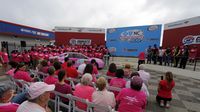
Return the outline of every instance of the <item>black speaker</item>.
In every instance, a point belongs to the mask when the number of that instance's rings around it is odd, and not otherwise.
[[[21,41],[21,47],[26,47],[26,41]]]

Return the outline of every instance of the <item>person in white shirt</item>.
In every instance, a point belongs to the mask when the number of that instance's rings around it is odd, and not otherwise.
[[[85,60],[83,61],[85,62],[80,65],[79,66],[77,72],[78,70],[79,75],[83,75],[83,73],[87,63],[87,60]]]
[[[93,109],[96,111],[94,112],[105,112],[109,111],[105,109],[109,109],[109,107],[110,107],[114,108],[116,104],[115,97],[114,93],[112,92],[107,91],[106,87],[107,83],[106,79],[104,77],[100,77],[100,79],[99,77],[96,83],[96,87],[97,85],[98,90],[93,93],[92,96],[92,102],[93,102],[98,105],[104,106],[106,107],[103,109],[97,108]],[[108,108],[106,108],[107,105]]]
[[[49,85],[43,82],[34,82],[36,83],[32,83],[29,88],[28,93],[28,101],[23,102],[19,107],[18,106],[17,112],[51,112],[51,111],[48,107],[48,101],[50,97],[50,92],[54,90],[55,89],[55,85]]]
[[[150,77],[150,73],[146,72],[143,64],[142,63],[139,67],[139,71],[138,72],[144,83],[148,88]]]

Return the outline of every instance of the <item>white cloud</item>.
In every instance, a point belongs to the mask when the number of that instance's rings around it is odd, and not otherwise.
[[[199,0],[165,0],[2,0],[0,6],[0,19],[3,20],[12,22],[50,30],[54,28],[54,26],[63,26],[86,27],[100,27],[104,28],[111,27],[118,27],[131,26],[142,25],[155,24],[166,23],[196,16],[199,16],[200,8],[199,6],[200,2]]]

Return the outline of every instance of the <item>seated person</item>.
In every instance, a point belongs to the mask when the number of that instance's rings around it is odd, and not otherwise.
[[[49,85],[43,82],[34,82],[36,83],[32,83],[29,88],[28,95],[28,100],[24,102],[18,107],[17,112],[51,112],[51,111],[48,107],[48,102],[50,98],[50,93],[55,89],[55,85]]]
[[[76,78],[78,78],[78,73],[75,67],[72,66],[73,64],[71,60],[69,60],[67,64],[67,68],[66,66],[65,70],[67,74],[67,77]]]
[[[132,73],[130,64],[125,64],[125,68],[123,69],[124,71],[124,76],[125,78],[129,78],[131,74]]]
[[[41,63],[41,69],[40,67],[39,71],[44,73],[48,73],[48,67],[49,69],[47,60],[42,60]]]
[[[61,70],[61,63],[59,61],[55,61],[53,64],[53,65],[55,69],[55,75],[58,75],[59,70]]]
[[[109,68],[107,72],[107,76],[115,77],[115,75],[117,68],[115,63],[111,63],[109,66]]]
[[[11,67],[11,69],[6,72],[6,74],[13,77],[14,75],[14,71],[16,70],[18,63],[13,61],[10,61],[9,63]]]
[[[52,65],[50,68],[49,66],[48,72],[49,76],[47,76],[44,80],[45,83],[50,84],[55,84],[59,81],[58,80],[55,76],[55,69]]]
[[[34,79],[31,78],[29,73],[26,71],[26,67],[24,63],[19,63],[21,64],[18,64],[17,68],[14,72],[14,78],[17,79],[23,80],[27,82],[32,82]]]
[[[55,85],[55,91],[65,94],[72,94],[72,90],[71,86],[65,83],[65,78],[66,80],[67,75],[66,75],[64,70],[60,70],[58,73],[58,77],[59,83],[58,81]],[[64,98],[61,98],[61,99],[63,103],[68,104],[69,100]]]
[[[116,110],[119,112],[144,112],[145,110],[147,100],[146,97],[145,93],[142,91],[140,91],[142,86],[143,81],[140,77],[136,76],[131,79],[131,83],[130,84],[131,88],[125,88],[121,90],[119,94],[118,94],[116,98],[117,104],[118,109]]]
[[[92,102],[93,102],[98,105],[106,106],[110,106],[110,107],[114,108],[116,103],[115,101],[115,97],[113,92],[111,92],[107,91],[106,87],[107,83],[106,79],[104,77],[100,77],[100,79],[99,77],[96,83],[96,87],[97,85],[98,90],[93,93],[92,96]],[[106,110],[102,110],[102,109],[95,108],[95,112],[107,112]]]
[[[92,78],[91,74],[87,73],[83,75],[81,79],[81,83],[77,85],[76,85],[74,93],[73,91],[74,96],[75,96],[85,99],[89,100],[91,103],[92,99],[92,95],[95,90],[94,88],[89,85],[92,83]],[[78,107],[79,108],[85,110],[86,110],[87,106],[87,105],[80,102],[76,102],[76,104]]]
[[[91,64],[87,64],[84,70],[83,74],[84,74],[88,73],[92,75],[92,82],[96,82],[96,76],[93,72],[93,67],[95,67]]]
[[[133,72],[131,75],[129,82],[128,80],[126,84],[126,88],[130,88],[131,79],[136,76],[140,77],[138,72]],[[142,85],[141,91],[145,92],[146,96],[149,97],[149,92],[146,85],[145,86],[144,81]]]
[[[14,103],[12,103],[10,102],[12,98],[14,95],[14,86],[12,82],[8,82],[4,83],[1,83],[0,86],[0,112],[16,112],[17,109],[19,105]]]
[[[110,82],[110,86],[121,88],[125,88],[126,82],[126,81],[124,78],[123,80],[124,72],[122,69],[117,69],[115,76],[116,74],[116,78],[112,78]],[[114,91],[115,96],[119,93],[116,91]]]

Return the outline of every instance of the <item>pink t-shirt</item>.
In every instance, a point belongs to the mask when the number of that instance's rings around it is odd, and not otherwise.
[[[9,75],[13,77],[14,75],[14,71],[17,69],[13,68],[6,72],[7,75]]]
[[[28,82],[32,82],[32,78],[30,76],[28,72],[22,71],[18,70],[20,71],[17,71],[14,75],[15,80],[16,79],[20,79]]]
[[[119,104],[118,111],[121,112],[144,112],[144,110],[146,106],[146,97],[145,93],[141,91],[137,91],[129,88],[126,88],[122,89],[116,98],[117,102],[119,102]]]
[[[49,76],[45,78],[44,81],[45,83],[50,84],[56,84],[58,81],[58,79],[52,76]]]
[[[8,63],[9,62],[8,55],[6,52],[2,52],[1,55],[3,59],[3,63]]]
[[[7,103],[3,104],[0,104],[0,112],[16,112],[18,107],[19,107],[19,105],[14,103]]]
[[[97,67],[93,65],[93,72],[92,73],[96,75],[98,75],[98,71]]]
[[[24,58],[24,62],[30,62],[30,55],[27,53],[22,56],[24,56],[23,60]]]
[[[16,61],[17,55],[16,53],[12,53],[11,56],[12,57],[12,61],[16,62],[18,61]]]
[[[126,84],[126,80],[122,78],[112,78],[110,82],[110,86],[121,88],[125,88]],[[116,97],[119,92],[115,91],[114,91],[113,91],[115,95]]]
[[[94,88],[89,86],[85,86],[80,84],[81,85],[77,85],[75,88],[75,91],[72,93],[76,96],[84,99],[88,99],[91,103],[92,99],[92,95],[95,90]],[[87,107],[86,104],[84,104],[80,102],[76,102],[76,104],[78,107],[78,108],[86,110]]]

